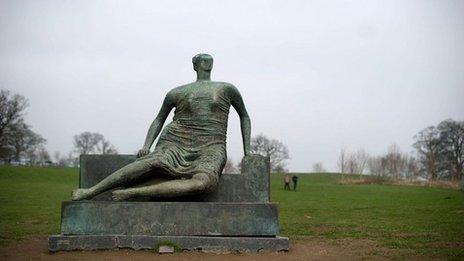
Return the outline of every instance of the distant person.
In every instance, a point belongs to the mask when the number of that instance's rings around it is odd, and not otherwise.
[[[288,187],[288,190],[291,190],[290,185],[290,176],[287,174],[285,174],[284,179],[284,190],[287,190]]]
[[[298,179],[299,178],[295,175],[293,175],[292,178],[293,186],[293,190],[296,190]]]

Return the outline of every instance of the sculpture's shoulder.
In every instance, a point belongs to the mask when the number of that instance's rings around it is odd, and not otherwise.
[[[213,84],[222,89],[228,96],[235,95],[240,92],[238,90],[233,84],[226,82],[213,82]]]
[[[170,99],[174,99],[186,93],[187,89],[194,83],[190,83],[188,84],[182,85],[174,88],[169,91],[166,96],[166,97]]]
[[[194,82],[179,86],[175,88],[174,88],[168,92],[167,97],[170,100],[177,100],[177,98],[182,97],[189,94],[189,93],[194,92],[197,90],[196,88],[198,84],[205,84],[203,83]],[[211,88],[212,86],[214,88],[209,90],[214,90],[219,91],[223,93],[229,97],[233,97],[240,94],[237,88],[232,84],[227,82],[213,81],[209,81],[208,84]]]
[[[235,88],[233,84],[227,82],[215,81],[211,81],[211,83],[219,87],[226,88],[231,88],[231,87]]]
[[[236,98],[241,96],[239,91],[233,84],[225,82],[217,82],[221,87],[224,91],[225,94],[232,100],[236,99]]]

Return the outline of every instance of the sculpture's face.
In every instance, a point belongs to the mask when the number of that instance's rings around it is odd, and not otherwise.
[[[192,60],[193,64],[193,69],[196,71],[200,70],[207,71],[211,71],[212,69],[213,64],[213,60],[211,56],[206,54],[198,54],[200,55],[196,55]]]

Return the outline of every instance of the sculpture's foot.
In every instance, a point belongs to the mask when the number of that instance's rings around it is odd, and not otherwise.
[[[89,189],[84,189],[80,188],[72,191],[71,199],[74,201],[81,200],[88,198],[90,196]]]
[[[131,197],[131,194],[128,192],[124,190],[116,190],[112,192],[112,199],[115,201],[122,201],[127,199]]]

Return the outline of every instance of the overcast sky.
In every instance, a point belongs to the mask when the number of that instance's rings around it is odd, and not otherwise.
[[[284,142],[290,150],[289,169],[293,171],[310,171],[314,162],[321,162],[330,170],[336,170],[336,162],[341,146],[353,151],[361,147],[373,155],[383,153],[395,141],[405,153],[412,151],[413,136],[422,129],[448,118],[464,121],[464,0],[406,1],[253,1],[246,2],[230,1],[1,1],[0,6],[0,88],[27,96],[30,103],[25,120],[47,140],[47,147],[52,155],[56,151],[67,153],[73,149],[72,136],[84,131],[100,132],[116,146],[120,153],[133,153],[141,148],[148,128],[159,109],[165,94],[172,88],[196,80],[190,59],[197,53],[209,53],[216,59],[211,79],[233,83],[241,92],[252,120],[252,136],[261,133]],[[242,156],[240,129],[237,113],[231,109],[228,133],[228,154],[236,163]]]

